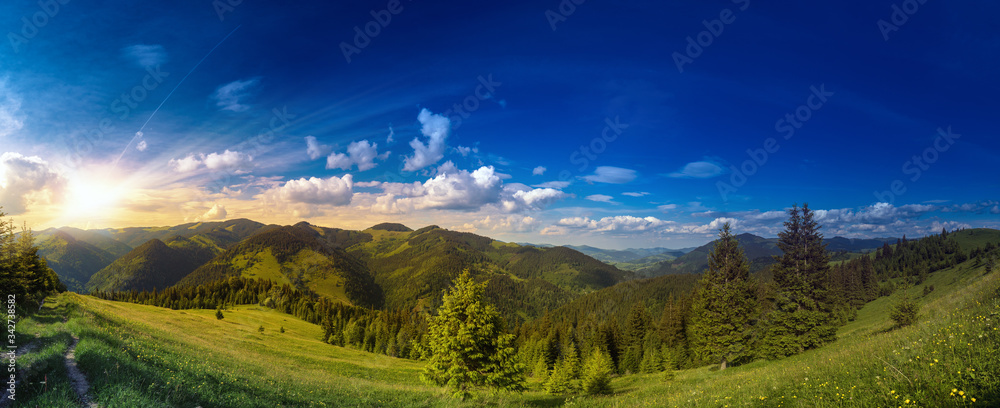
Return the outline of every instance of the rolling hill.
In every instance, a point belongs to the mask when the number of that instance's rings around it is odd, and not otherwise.
[[[89,243],[75,238],[67,232],[60,230],[52,230],[40,235],[38,240],[39,254],[46,259],[48,264],[66,286],[68,290],[80,292],[84,290],[84,286],[91,278],[93,274],[109,265],[121,255],[116,255]]]
[[[382,307],[384,300],[382,289],[374,281],[367,267],[342,249],[340,245],[351,242],[358,234],[340,233],[344,230],[323,229],[304,223],[295,225],[268,229],[237,244],[197,268],[177,282],[177,286],[194,286],[235,276],[265,279],[299,288],[306,288],[316,293],[355,305],[374,308]]]
[[[172,247],[158,239],[153,239],[136,248],[93,275],[85,286],[85,291],[115,291],[163,289],[173,285],[182,278],[190,273],[199,265],[208,260],[206,256],[210,253],[200,248],[196,249],[186,248],[180,244],[178,248]],[[178,243],[175,239],[172,243]]]

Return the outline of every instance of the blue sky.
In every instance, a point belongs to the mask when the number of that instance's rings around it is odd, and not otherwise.
[[[390,1],[285,5],[220,0],[180,4],[74,3],[7,2],[0,6],[5,40],[0,48],[0,204],[8,214],[37,228],[66,225],[101,228],[241,218],[285,224],[304,220],[329,227],[360,228],[390,220],[416,227],[432,224],[512,241],[583,244],[617,248],[644,246],[684,247],[707,242],[723,222],[734,222],[737,231],[773,237],[791,204],[809,202],[830,235],[865,237],[921,235],[944,228],[1000,226],[996,167],[1000,154],[996,128],[1000,36],[990,19],[1000,8],[992,3],[845,2],[774,6],[753,1],[655,2],[546,1],[493,3]]]

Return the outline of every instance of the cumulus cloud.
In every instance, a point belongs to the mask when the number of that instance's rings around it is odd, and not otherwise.
[[[569,196],[560,190],[549,188],[541,188],[533,189],[521,184],[513,184],[505,187],[505,193],[501,203],[502,210],[506,212],[516,212],[542,209],[563,198]]]
[[[532,171],[532,175],[543,175],[547,170],[547,168],[543,166],[536,166]]]
[[[212,94],[212,99],[216,101],[216,105],[222,110],[226,110],[234,112],[242,112],[248,110],[250,107],[246,102],[255,87],[259,84],[260,78],[251,78],[244,80],[237,80],[221,86]]]
[[[418,121],[422,124],[421,133],[428,138],[426,144],[418,137],[413,139],[409,144],[414,150],[413,156],[409,156],[404,159],[404,171],[416,171],[435,164],[443,158],[446,145],[446,140],[449,135],[451,126],[450,120],[445,116],[438,114],[434,114],[426,109],[422,109],[418,116]]]
[[[724,173],[726,171],[720,166],[712,161],[704,160],[689,163],[676,172],[668,174],[669,177],[678,178],[710,178],[718,176]]]
[[[145,151],[148,147],[148,145],[146,141],[141,139],[137,145],[136,149],[141,152]]]
[[[550,188],[533,189],[523,184],[515,183],[504,185],[502,174],[497,172],[493,166],[483,166],[473,171],[459,169],[450,161],[438,166],[435,176],[423,182],[403,183],[382,183],[376,186],[383,190],[383,194],[378,195],[371,206],[372,212],[387,213],[402,213],[425,209],[439,209],[469,211],[479,210],[486,206],[503,212],[512,213],[529,210],[540,209],[567,195],[561,191]]]
[[[331,150],[330,146],[320,144],[315,136],[306,136],[305,139],[307,146],[307,154],[310,159],[314,160],[329,154]]]
[[[200,216],[195,219],[199,222],[212,221],[225,220],[228,214],[226,209],[224,205],[214,204],[211,209],[210,209]]]
[[[595,174],[584,176],[583,179],[589,182],[594,183],[624,184],[632,181],[638,176],[635,170],[609,166],[600,166],[595,169]]]
[[[160,65],[167,62],[167,53],[162,45],[157,45],[135,44],[137,45],[126,46],[121,49],[121,53],[124,58],[130,60],[138,66],[143,68]]]
[[[587,217],[573,217],[560,219],[557,223],[558,226],[573,228],[586,229],[601,232],[626,232],[649,231],[657,229],[674,224],[674,222],[662,220],[655,217],[649,216],[643,218],[625,215],[626,216],[619,216],[605,217],[598,220],[594,220]]]
[[[511,214],[513,215],[490,215],[478,220],[452,227],[454,229],[469,232],[476,232],[481,230],[485,230],[493,232],[529,232],[534,230],[539,226],[540,222],[536,219],[530,216]]]
[[[347,153],[334,153],[327,157],[326,169],[336,169],[349,170],[356,165],[359,171],[370,170],[378,165],[374,162],[376,158],[383,160],[388,157],[390,152],[386,152],[379,156],[377,150],[377,143],[371,143],[367,140],[363,140],[358,142],[352,142],[347,149]]]
[[[340,206],[349,204],[353,196],[353,176],[348,174],[341,177],[334,176],[326,179],[313,177],[290,180],[281,186],[273,188],[264,193],[266,197],[279,202]]]
[[[585,197],[586,199],[591,201],[600,202],[611,203],[613,198],[612,196],[600,194],[593,194],[595,195],[590,195]]]
[[[208,154],[192,154],[180,159],[171,159],[167,164],[176,171],[181,173],[190,172],[200,169],[203,166],[210,170],[227,170],[232,171],[237,174],[243,174],[249,171],[253,166],[253,156],[248,154],[236,151],[226,150],[220,154],[215,152]]]
[[[27,211],[29,205],[36,203],[50,203],[59,199],[62,195],[66,182],[65,178],[51,167],[48,163],[37,156],[28,157],[15,152],[5,152],[0,157],[0,201],[3,205],[3,211],[14,216]]]

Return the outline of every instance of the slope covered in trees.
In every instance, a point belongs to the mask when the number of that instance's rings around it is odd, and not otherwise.
[[[173,247],[157,239],[153,239],[126,254],[92,276],[85,286],[86,291],[117,291],[163,289],[173,285],[190,273],[202,263],[211,258],[212,252],[197,245],[188,245],[189,241],[180,238],[171,242],[179,247]]]
[[[84,286],[96,272],[106,267],[119,257],[90,243],[82,240],[78,240],[68,233],[60,230],[55,230],[50,233],[41,235],[38,244],[40,255],[45,258],[49,267],[59,276],[61,281],[66,285],[68,290],[79,292],[84,291]],[[132,249],[127,247],[127,251]]]
[[[366,266],[334,244],[338,243],[336,231],[316,231],[311,225],[303,224],[270,229],[243,241],[202,265],[178,282],[177,286],[195,286],[233,277],[256,277],[287,284],[299,289],[308,289],[328,296],[333,299],[343,300],[355,305],[378,308],[382,307],[384,299],[382,290],[374,281]]]

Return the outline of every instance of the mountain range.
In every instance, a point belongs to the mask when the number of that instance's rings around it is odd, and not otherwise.
[[[421,309],[437,306],[442,292],[464,268],[489,283],[487,296],[511,319],[529,320],[595,292],[644,277],[700,273],[707,264],[707,256],[715,242],[695,248],[673,249],[659,247],[611,250],[585,246],[557,246],[508,243],[477,235],[430,226],[415,230],[401,224],[383,223],[361,231],[322,227],[303,222],[289,226],[268,225],[244,219],[217,222],[191,223],[170,227],[82,230],[71,228],[50,229],[38,233],[40,252],[71,290],[82,292],[162,289],[172,286],[192,286],[236,276],[271,280],[354,305],[370,308]],[[742,233],[738,238],[755,271],[765,268],[779,252],[775,240]],[[854,240],[837,237],[827,240],[829,251],[868,251],[894,239]],[[659,280],[646,286],[680,288],[692,286],[695,279]]]

